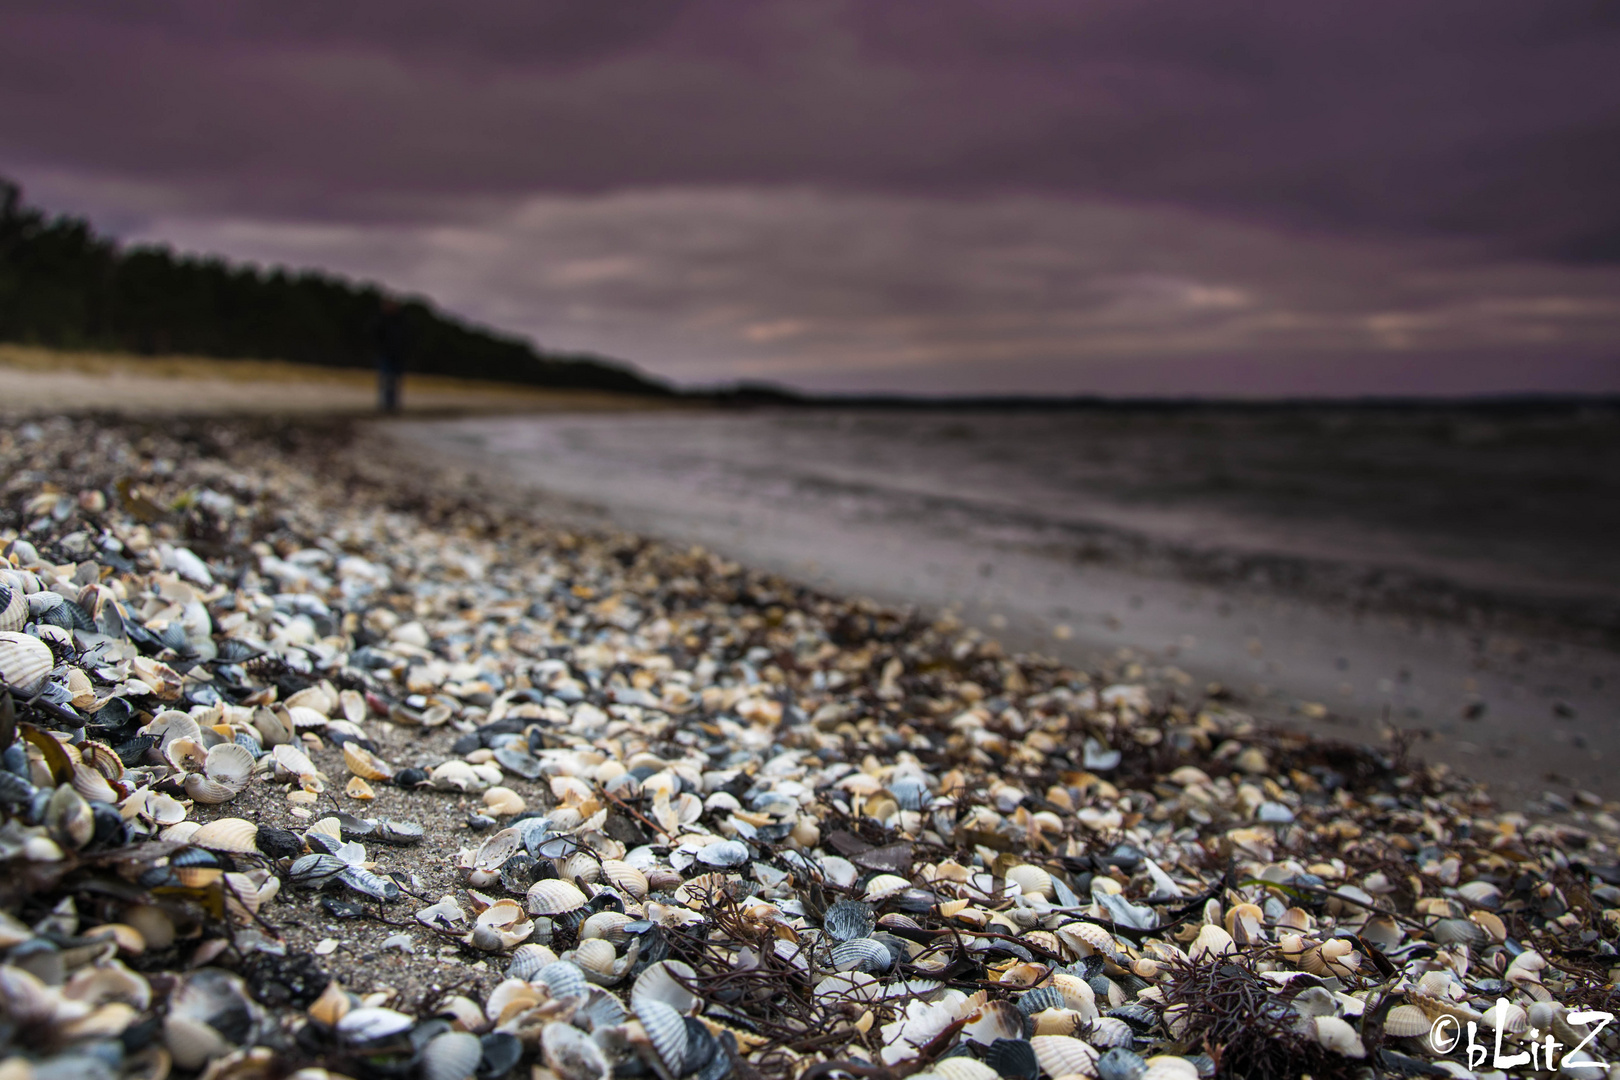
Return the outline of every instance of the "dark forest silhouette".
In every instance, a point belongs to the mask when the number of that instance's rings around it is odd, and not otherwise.
[[[52,217],[23,203],[20,187],[0,177],[0,341],[62,348],[279,360],[330,367],[374,368],[374,330],[388,294],[373,283],[355,283],[331,274],[231,264],[223,259],[178,255],[164,245],[123,246],[96,233],[87,221],[69,216]],[[668,396],[672,389],[623,365],[589,356],[543,353],[526,340],[473,326],[437,311],[425,300],[397,297],[409,347],[406,363],[410,372],[572,389],[588,389]]]

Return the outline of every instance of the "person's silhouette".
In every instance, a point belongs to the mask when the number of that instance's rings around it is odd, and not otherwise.
[[[406,365],[407,329],[402,308],[395,299],[383,298],[373,330],[373,343],[378,371],[379,407],[382,412],[389,413],[398,412],[400,405],[400,386]]]

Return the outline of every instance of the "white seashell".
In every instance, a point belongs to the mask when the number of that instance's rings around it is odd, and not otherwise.
[[[1523,1006],[1513,1002],[1506,1002],[1505,1006],[1501,1004],[1494,1005],[1485,1012],[1481,1026],[1487,1030],[1494,1031],[1500,1019],[1502,1030],[1510,1034],[1520,1034],[1529,1027],[1529,1013]]]
[[[1195,961],[1237,953],[1238,949],[1231,935],[1218,925],[1206,924],[1201,929],[1188,951],[1190,957]]]
[[[632,1007],[640,1000],[655,1000],[674,1009],[683,1015],[694,1009],[699,1001],[697,995],[677,981],[677,977],[689,981],[696,978],[696,971],[682,961],[664,960],[649,965],[637,978],[631,990]]]
[[[371,1005],[350,1009],[337,1023],[336,1028],[339,1034],[355,1044],[371,1043],[400,1034],[414,1025],[414,1018],[394,1010]]]
[[[897,894],[911,887],[910,881],[898,875],[890,874],[881,874],[873,877],[868,883],[864,897],[869,902],[883,899]]]
[[[1036,1035],[1029,1040],[1043,1071],[1053,1077],[1071,1074],[1095,1075],[1095,1066],[1098,1056],[1098,1051],[1081,1039],[1062,1035]]]
[[[204,770],[209,779],[238,791],[245,787],[254,767],[255,759],[252,751],[236,742],[216,745],[208,751]]]
[[[582,940],[587,939],[601,938],[615,945],[622,944],[628,936],[621,928],[635,920],[623,913],[609,910],[595,913],[586,919],[580,928],[579,935]]]
[[[1134,1041],[1134,1033],[1126,1022],[1116,1017],[1100,1016],[1087,1025],[1085,1041],[1099,1050],[1105,1050],[1116,1047],[1130,1048]]]
[[[505,786],[494,786],[484,792],[483,803],[488,813],[498,817],[508,817],[524,812],[527,808],[524,799],[515,791]]]
[[[483,1055],[481,1043],[476,1035],[463,1031],[446,1033],[435,1038],[423,1049],[419,1066],[419,1074],[423,1080],[467,1080],[474,1075]]]
[[[485,1001],[484,1011],[490,1024],[499,1024],[513,1016],[542,1004],[546,995],[527,981],[514,977],[509,977],[496,986]]]
[[[395,771],[392,766],[375,754],[351,740],[343,745],[343,755],[346,766],[352,774],[368,780],[386,781],[392,778]]]
[[[542,915],[563,914],[577,910],[587,902],[586,894],[571,883],[557,879],[543,879],[532,884],[527,893],[527,909],[531,914]]]
[[[490,785],[478,773],[473,766],[462,760],[456,759],[444,763],[429,772],[429,782],[435,789],[447,791],[476,792],[482,791]]]
[[[96,769],[84,764],[75,764],[72,785],[75,791],[84,798],[91,801],[114,803],[119,802],[119,796],[106,777]]]
[[[302,780],[316,776],[317,771],[313,763],[304,751],[291,743],[287,743],[273,747],[272,753],[276,763],[281,770],[292,777]]]
[[[987,1047],[997,1039],[1011,1039],[1020,1037],[1023,1030],[1023,1016],[1012,1002],[998,1000],[985,1003],[973,1012],[969,1013],[962,1028],[962,1037]]]
[[[216,851],[239,853],[257,852],[256,842],[258,827],[254,822],[239,818],[219,818],[202,826],[192,835],[190,842],[197,846]]]
[[[649,884],[645,873],[625,861],[613,859],[604,859],[601,864],[601,878],[636,901],[645,899],[648,892]]]
[[[558,960],[544,966],[536,975],[534,981],[544,983],[553,997],[560,998],[584,997],[589,994],[590,988],[584,973],[580,967],[570,961]]]
[[[1052,890],[1052,882],[1051,875],[1040,867],[1029,864],[1021,864],[1008,870],[1005,876],[1007,882],[1018,885],[1023,895],[1029,896],[1050,897]]]
[[[527,980],[532,979],[549,964],[557,962],[558,958],[550,948],[539,944],[525,944],[519,946],[513,953],[506,972],[507,977]]]
[[[185,776],[183,784],[186,794],[196,802],[210,805],[228,802],[241,792],[239,788],[223,784],[209,778],[201,773],[190,773]]]
[[[1386,1017],[1384,1029],[1387,1034],[1401,1038],[1418,1037],[1430,1032],[1433,1021],[1422,1009],[1414,1005],[1402,1004],[1392,1008]]]
[[[1175,1056],[1161,1055],[1148,1059],[1148,1068],[1139,1080],[1201,1080],[1197,1065],[1187,1059]]]
[[[1337,1017],[1325,1016],[1313,1019],[1315,1035],[1319,1043],[1328,1050],[1346,1057],[1364,1058],[1367,1052],[1356,1030],[1346,1021]]]
[[[54,656],[50,648],[37,637],[14,631],[0,631],[0,678],[16,692],[25,696],[35,692],[55,666]]]
[[[24,592],[20,584],[10,580],[0,580],[0,631],[11,632],[21,630],[28,620],[29,611]]]
[[[1475,904],[1490,908],[1496,908],[1500,903],[1502,894],[1500,888],[1489,882],[1481,880],[1474,880],[1458,886],[1457,893],[1465,899]]]
[[[937,1061],[934,1065],[932,1071],[946,1080],[999,1080],[997,1071],[985,1063],[968,1057],[956,1056]]]
[[[599,976],[613,975],[615,963],[618,958],[616,949],[611,942],[601,938],[589,938],[580,941],[575,950],[565,957],[589,974],[593,973]]]
[[[606,1080],[612,1074],[612,1068],[600,1045],[583,1031],[571,1024],[555,1021],[545,1025],[541,1033],[541,1047],[546,1066],[561,1080]],[[669,1071],[677,1076],[681,1070],[677,1065]]]
[[[679,1076],[684,1073],[684,1063],[689,1041],[685,1020],[680,1013],[662,1001],[647,997],[633,1002],[633,1010],[660,1060],[672,1075]]]

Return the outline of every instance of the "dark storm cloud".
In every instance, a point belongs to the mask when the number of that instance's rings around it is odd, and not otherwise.
[[[808,183],[902,194],[1034,194],[1155,200],[1331,229],[1476,236],[1540,254],[1620,255],[1620,218],[1612,195],[1620,175],[1620,8],[1600,0],[1312,3],[1100,2],[885,0],[881,3],[654,3],[226,2],[8,4],[0,49],[0,148],[15,167],[113,174],[179,187],[222,210],[332,216],[437,216],[441,200],[649,186]]]
[[[763,377],[820,389],[1241,394],[1620,390],[1620,6],[1606,0],[1275,0],[979,0],[606,0],[539,2],[153,0],[143,3],[0,0],[0,171],[15,174],[45,206],[82,212],[125,237],[264,262],[318,267],[428,294],[454,312],[561,347],[608,352],[683,382]]]

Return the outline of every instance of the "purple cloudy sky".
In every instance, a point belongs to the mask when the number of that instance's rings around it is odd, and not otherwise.
[[[372,278],[549,346],[614,354],[683,384],[750,378],[831,390],[1266,394],[1620,389],[1620,7],[1608,0],[1277,0],[984,0],[487,2],[239,0],[0,1],[0,171],[21,180],[33,202],[82,214],[128,239]]]

